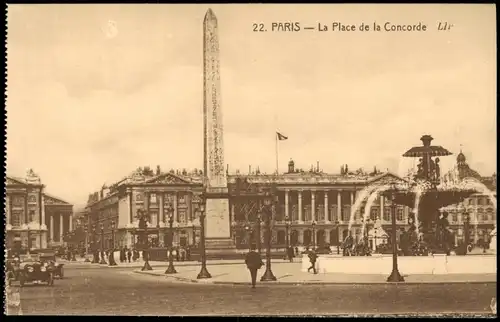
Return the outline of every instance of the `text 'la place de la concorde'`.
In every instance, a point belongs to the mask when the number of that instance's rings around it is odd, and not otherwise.
[[[391,32],[425,32],[431,30],[427,24],[421,22],[415,23],[399,24],[388,22],[379,23],[375,21],[373,22],[362,22],[357,24],[338,22],[324,23],[320,22],[307,24],[299,22],[288,22],[253,23],[253,32],[265,32],[269,31],[274,32],[290,32],[311,31],[326,32],[330,31],[337,32]],[[435,26],[435,30],[440,31],[449,31],[454,25],[451,23],[444,21],[438,21]]]

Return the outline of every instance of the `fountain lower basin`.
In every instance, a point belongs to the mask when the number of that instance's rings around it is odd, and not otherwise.
[[[402,275],[423,274],[441,275],[446,274],[496,274],[497,270],[497,261],[496,254],[484,255],[449,256],[440,254],[429,256],[404,256],[398,257],[398,265],[399,271]],[[320,274],[336,273],[349,274],[380,274],[385,275],[390,274],[392,267],[392,255],[385,255],[376,254],[368,257],[354,256],[319,255],[315,266]],[[307,255],[303,255],[301,272],[306,272],[310,265],[309,259]]]

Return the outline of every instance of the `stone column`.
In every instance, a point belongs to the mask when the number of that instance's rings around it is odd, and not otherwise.
[[[72,221],[73,217],[72,219],[72,214],[70,214],[68,215],[69,221],[69,231],[72,231]]]
[[[50,228],[50,239],[52,243],[54,240],[54,218],[53,214],[49,214]]]
[[[329,223],[330,222],[329,217],[329,212],[328,195],[328,190],[324,191],[324,207],[325,223]]]
[[[287,218],[292,219],[289,216],[289,191],[287,190],[285,190],[285,218]]]
[[[158,213],[159,219],[161,223],[165,224],[164,207],[164,196],[163,192],[157,196],[158,208]]]
[[[409,207],[405,206],[404,207],[404,213],[403,222],[407,222],[409,217]]]
[[[64,227],[63,223],[64,217],[61,212],[60,214],[59,212],[60,222],[60,242],[63,243],[63,237],[64,233],[63,229]]]
[[[43,195],[43,193],[40,193],[40,198],[41,208],[40,206],[41,212],[41,221],[43,221],[39,224],[42,226],[46,226],[46,222],[45,205]]]
[[[383,194],[381,194],[379,195],[380,209],[380,219],[382,223],[384,221],[385,205],[385,200]]]
[[[311,193],[311,218],[312,222],[316,222],[316,218],[315,209],[316,207],[315,203],[315,199],[316,191],[312,190]]]
[[[173,203],[174,215],[173,213],[174,218],[174,222],[178,223],[178,208],[177,210],[178,202],[178,194],[179,193],[175,192],[173,194]]]
[[[354,199],[355,191],[352,191],[350,194],[351,203],[349,204],[353,205],[354,203]]]
[[[302,204],[302,192],[300,189],[298,192],[298,212],[299,222],[303,222],[304,220],[303,221]]]
[[[337,215],[339,222],[343,221],[342,214],[342,208],[341,199],[342,190],[338,190],[337,195]]]

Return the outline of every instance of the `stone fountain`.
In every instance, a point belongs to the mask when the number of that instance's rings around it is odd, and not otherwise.
[[[413,147],[403,154],[403,157],[418,158],[419,160],[416,173],[411,174],[403,183],[384,184],[365,187],[359,194],[351,212],[350,227],[354,220],[355,214],[364,199],[368,198],[364,215],[364,223],[370,212],[371,204],[375,199],[376,195],[383,194],[390,200],[393,205],[404,205],[413,209],[408,220],[410,225],[409,236],[414,236],[413,243],[419,245],[425,245],[431,256],[404,256],[397,259],[396,250],[393,255],[392,262],[390,257],[378,254],[370,257],[351,256],[345,257],[338,257],[330,255],[321,255],[318,259],[318,272],[326,273],[386,274],[392,265],[394,270],[394,261],[399,263],[403,274],[438,274],[461,273],[496,273],[496,256],[485,256],[480,258],[476,256],[449,256],[454,243],[448,230],[447,213],[440,214],[440,209],[449,205],[457,204],[478,191],[482,192],[477,181],[473,178],[461,178],[450,173],[441,176],[440,158],[453,154],[443,147],[431,145],[433,138],[429,135],[421,136],[422,146]],[[302,270],[306,270],[309,260],[304,256]],[[472,266],[467,258],[478,260],[482,262]],[[393,220],[393,235],[390,239],[394,240],[396,224]],[[493,202],[496,209],[496,198]],[[368,266],[365,261],[371,261]],[[395,216],[394,209],[391,216]]]

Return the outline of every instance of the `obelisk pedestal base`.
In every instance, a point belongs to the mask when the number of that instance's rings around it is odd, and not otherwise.
[[[218,259],[233,258],[237,255],[236,246],[231,236],[231,226],[229,208],[229,202],[227,192],[227,188],[209,188],[206,194],[206,229],[205,248],[207,259]]]

